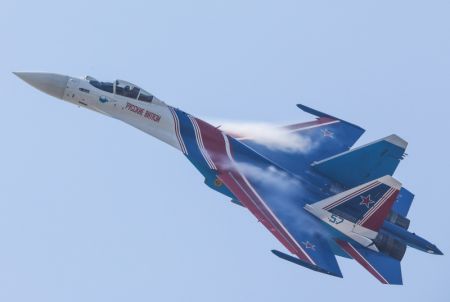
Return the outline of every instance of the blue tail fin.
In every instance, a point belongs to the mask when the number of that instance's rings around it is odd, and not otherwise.
[[[407,145],[406,141],[395,135],[390,136],[360,147],[356,148],[317,162],[315,162],[311,165],[316,171],[329,178],[349,188],[362,184],[385,175],[393,175],[400,161],[403,157]]]

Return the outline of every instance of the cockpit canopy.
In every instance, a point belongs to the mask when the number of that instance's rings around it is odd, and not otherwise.
[[[152,95],[143,89],[129,82],[122,80],[117,80],[113,83],[109,82],[101,82],[94,78],[86,75],[85,79],[88,80],[91,85],[101,90],[118,95],[129,98],[134,99],[141,101],[150,103],[154,101],[159,101]]]

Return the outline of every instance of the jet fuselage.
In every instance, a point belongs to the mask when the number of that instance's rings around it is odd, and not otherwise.
[[[292,224],[301,217],[302,221],[313,227],[314,231],[323,234],[334,254],[345,257],[349,257],[335,241],[344,240],[357,243],[378,252],[371,239],[375,239],[377,232],[373,232],[373,238],[360,240],[360,235],[348,236],[350,231],[344,231],[344,223],[336,228],[336,216],[329,213],[324,223],[309,213],[315,210],[307,205],[322,200],[349,189],[333,182],[306,166],[302,172],[296,174],[284,169],[246,145],[239,142],[232,136],[202,120],[166,104],[140,87],[126,81],[118,80],[113,83],[99,81],[92,77],[76,78],[58,74],[19,72],[16,75],[34,87],[46,93],[71,103],[103,114],[122,121],[147,133],[181,151],[202,174],[205,178],[205,183],[211,188],[231,198],[233,202],[243,205],[236,196],[236,192],[244,192],[250,200],[260,200],[258,194],[244,177],[239,179],[240,175],[229,168],[239,161],[253,167],[264,167],[265,170],[255,171],[259,173],[276,173],[279,179],[284,179],[292,186],[298,186],[298,190],[284,192],[286,199],[296,200],[287,210],[282,203],[283,196],[280,196],[280,203],[269,206],[255,202],[244,204],[266,227],[280,242],[301,259],[304,254],[308,263],[308,256],[279,221],[286,221]],[[385,233],[409,246],[431,253],[441,254],[438,248],[426,240],[387,220],[380,229],[380,233]],[[227,179],[232,183],[249,185],[249,189],[241,187],[231,188],[222,184],[222,180]],[[312,265],[299,260],[306,267],[318,269],[310,258]],[[333,133],[325,129],[322,135],[332,137]],[[314,249],[307,240],[304,248]],[[325,118],[324,122],[333,123],[333,121]],[[354,229],[351,223],[347,222],[350,229]],[[290,256],[280,256],[288,260]],[[339,275],[328,271],[321,272]],[[249,169],[248,173],[256,173]]]

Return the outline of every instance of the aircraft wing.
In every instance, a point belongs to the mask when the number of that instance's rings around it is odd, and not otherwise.
[[[276,190],[268,193],[269,190],[265,190],[261,188],[261,184],[250,175],[244,172],[234,171],[228,171],[219,175],[221,182],[239,199],[239,202],[252,212],[257,218],[290,252],[298,257],[298,259],[277,251],[273,252],[279,257],[311,269],[338,277],[342,277],[342,275],[334,255],[327,241],[319,235],[319,230],[309,229],[308,224],[310,219],[307,213],[295,207],[292,200],[287,200],[286,195]],[[267,188],[271,190],[274,190],[273,186]],[[309,232],[302,231],[307,228]]]
[[[303,209],[300,201],[303,197],[302,190],[307,188],[292,175],[279,168],[272,163],[259,156],[246,156],[254,153],[244,145],[230,137],[225,137],[230,162],[230,166],[219,169],[220,173],[218,175],[221,181],[246,208],[293,254],[297,256],[300,261],[294,262],[311,269],[335,276],[343,277],[328,241],[320,235],[326,233],[312,216]],[[291,262],[290,256],[284,257],[277,255]]]
[[[226,188],[240,204],[246,207],[288,250],[298,258],[298,264],[327,274],[342,277],[330,244],[336,245],[333,239],[321,237],[327,234],[328,227],[304,210],[303,206],[310,200],[305,200],[305,190],[309,189],[310,185],[304,183],[296,176],[284,170],[269,160],[259,155],[244,144],[217,129],[202,121],[191,117],[197,136],[198,145],[201,149],[203,156],[199,157],[204,163],[208,162],[210,168],[218,179],[218,183]],[[192,147],[190,153],[195,153]]]
[[[257,152],[277,164],[281,167],[293,173],[298,174],[308,168],[310,164],[343,152],[349,150],[364,132],[365,130],[358,126],[338,118],[316,110],[304,105],[298,104],[299,109],[318,117],[315,121],[290,125],[282,128],[288,135],[285,136],[290,143],[285,146],[267,144],[257,139],[250,137],[237,137],[237,139]]]

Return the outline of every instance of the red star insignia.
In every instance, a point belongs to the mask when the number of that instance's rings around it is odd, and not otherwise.
[[[371,201],[370,195],[370,194],[366,196],[365,196],[360,195],[361,199],[360,205],[364,205],[368,208],[370,208],[370,205],[376,202],[372,200]]]
[[[335,138],[334,137],[334,133],[327,129],[323,129],[321,130],[323,137]]]
[[[311,250],[315,251],[315,245],[308,241],[304,242],[301,243],[304,245],[306,249],[313,249]]]

